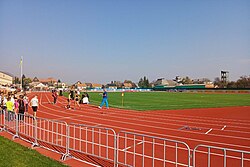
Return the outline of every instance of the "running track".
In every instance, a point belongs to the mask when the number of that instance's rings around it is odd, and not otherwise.
[[[247,151],[250,151],[250,106],[202,109],[171,110],[147,111],[142,112],[127,110],[112,108],[108,109],[99,109],[95,106],[89,105],[83,105],[79,108],[68,110],[64,108],[67,103],[65,96],[64,98],[59,96],[57,105],[50,104],[53,100],[51,94],[50,92],[37,93],[39,97],[40,105],[37,115],[39,117],[65,121],[68,123],[75,123],[101,126],[111,128],[118,132],[122,130],[164,138],[182,141],[187,143],[190,147],[192,149],[199,144],[209,145]],[[34,94],[34,93],[29,94],[31,100]],[[185,127],[189,127],[191,129],[183,128]],[[31,109],[28,111],[32,114]]]

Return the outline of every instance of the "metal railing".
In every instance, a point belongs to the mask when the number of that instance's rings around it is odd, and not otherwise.
[[[99,126],[101,125],[92,126],[80,124],[67,123],[63,121],[52,120],[43,118],[35,118],[30,115],[11,113],[3,111],[0,115],[0,130],[13,134],[13,138],[19,138],[31,143],[32,147],[39,146],[62,154],[61,160],[64,160],[69,157],[85,161],[92,161],[92,162],[102,166],[134,166],[151,167],[184,166],[191,167],[191,159],[192,161],[193,167],[204,166],[210,167],[214,166],[233,167],[237,166],[242,167],[250,166],[250,152],[244,151],[205,145],[199,145],[195,147],[192,154],[191,153],[190,148],[185,142],[152,136],[123,131],[117,133],[112,129]]]
[[[5,130],[5,112],[6,111],[2,110],[0,112],[1,116],[0,114],[0,132]]]
[[[69,154],[68,149],[68,130],[68,126],[66,122],[60,121],[34,117],[30,115],[13,113],[10,113],[3,111],[3,116],[0,117],[0,121],[2,127],[5,127],[2,129],[13,134],[13,139],[15,138],[19,138],[29,142],[32,143],[32,147],[38,146],[46,148],[59,153],[63,155],[63,157],[67,156]],[[3,121],[4,125],[2,125]]]
[[[129,132],[122,131],[118,133],[118,147],[117,145],[118,151],[118,156],[117,163],[122,165],[131,166],[156,167],[160,166],[165,167],[171,164],[177,166],[190,166],[190,150],[189,146],[185,143],[180,141],[156,137],[142,134],[138,134]]]
[[[239,167],[250,166],[250,152],[246,151],[219,147],[206,145],[200,144],[195,147],[193,151],[193,167],[201,166],[206,167],[204,166],[211,167],[213,166],[218,167],[216,166],[226,167],[230,166],[235,167]],[[197,156],[198,157],[200,161],[197,160]]]
[[[95,126],[91,126],[80,124],[75,124],[71,123],[70,125],[69,123],[69,145],[70,155],[75,155],[73,156],[78,157],[77,153],[81,153],[110,161],[115,167],[116,161],[116,134],[114,130],[110,128],[99,127],[99,125]]]

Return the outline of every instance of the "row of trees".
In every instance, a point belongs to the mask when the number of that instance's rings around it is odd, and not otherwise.
[[[240,80],[239,78],[235,83],[234,81],[228,82],[226,86],[228,87],[226,88],[250,88],[250,76],[242,76],[241,78],[240,76]]]
[[[214,83],[213,81],[214,85],[220,88],[250,88],[250,76],[241,76],[237,81],[223,82],[219,77],[215,78]],[[183,78],[176,77],[174,80],[180,84],[201,84],[209,82],[211,82],[210,80],[206,78],[199,80],[193,80],[187,76]],[[145,75],[144,77],[139,79],[138,86],[141,88],[150,88],[151,86],[151,85],[148,78]],[[27,87],[32,81],[32,79],[30,78],[26,78],[24,74],[22,77],[22,79],[23,87]],[[20,84],[21,82],[19,78],[15,76],[14,80],[14,84]],[[125,80],[124,83],[131,83],[135,88],[136,86],[137,85],[130,80]],[[118,85],[120,84],[121,86],[121,83],[112,82],[112,84]],[[58,83],[61,83],[60,79],[59,81],[58,79]]]
[[[26,78],[24,74],[23,73],[22,79],[22,83],[23,87],[27,87],[32,81],[32,79],[30,78]],[[15,77],[14,80],[14,84],[21,84],[21,80],[17,77]]]
[[[25,90],[26,88],[30,87],[30,83],[34,82],[33,81],[33,79],[26,77],[23,73],[22,80],[22,85]],[[21,84],[21,82],[20,78],[16,77],[14,77],[14,82],[13,80],[14,84]],[[61,82],[61,81],[62,80],[58,79],[56,87],[60,88],[62,87]],[[51,82],[48,82],[48,86],[54,86],[54,84],[51,80]]]

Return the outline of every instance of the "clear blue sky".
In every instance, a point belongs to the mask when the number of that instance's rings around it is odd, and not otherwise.
[[[152,81],[160,77],[171,79],[178,75],[183,77],[188,76],[192,78],[210,78],[213,82],[215,77],[220,77],[220,70],[229,70],[230,80],[236,80],[243,75],[250,75],[250,0],[244,0],[116,0],[0,0],[0,70],[9,72],[19,76],[20,72],[19,66],[20,56],[24,57],[23,66],[24,74],[28,77],[36,77],[40,78],[53,77],[68,83],[73,83],[77,81],[105,83],[115,80],[123,81],[127,78],[137,83],[141,77],[146,76]]]

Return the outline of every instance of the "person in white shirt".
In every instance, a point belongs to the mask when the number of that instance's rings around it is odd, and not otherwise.
[[[6,110],[6,106],[7,100],[6,96],[3,96],[3,103],[2,101],[3,105],[2,103],[2,108],[5,112]]]
[[[34,115],[34,119],[36,117],[36,113],[38,109],[38,103],[39,105],[38,99],[36,94],[31,100],[30,103],[32,107]]]
[[[0,93],[0,107],[2,104],[2,93]]]

